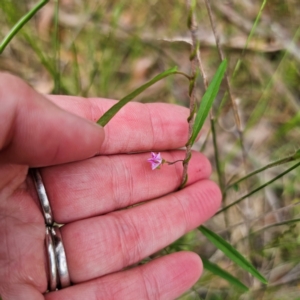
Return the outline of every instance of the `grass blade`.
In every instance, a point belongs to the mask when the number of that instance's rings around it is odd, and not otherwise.
[[[281,173],[269,181],[265,183],[253,190],[248,193],[235,201],[219,210],[216,214],[217,215],[225,211],[231,207],[235,205],[244,200],[255,193],[269,185],[285,175],[286,174],[290,172],[294,169],[300,166],[300,162],[298,162],[298,163],[292,166],[292,167]],[[298,155],[299,155],[298,150],[294,156],[296,159]]]
[[[0,45],[0,54],[1,54],[12,39],[25,24],[37,13],[37,11],[41,9],[44,5],[48,3],[49,0],[42,0],[37,4],[24,16],[17,22],[3,40]]]
[[[246,286],[240,281],[229,273],[218,266],[218,265],[213,263],[206,259],[202,258],[203,265],[205,269],[218,276],[224,279],[230,283],[232,285],[233,285],[238,288],[243,292],[245,292],[249,291],[249,288]]]
[[[159,74],[143,85],[135,90],[131,93],[123,98],[116,104],[107,111],[97,122],[100,125],[104,127],[114,116],[120,109],[130,101],[141,93],[146,89],[155,83],[164,78],[177,72],[177,67],[173,67],[173,68],[167,70]]]
[[[199,226],[201,227],[198,227],[199,231],[211,242],[228,257],[239,266],[251,274],[263,283],[266,284],[268,283],[266,279],[260,274],[252,264],[233,247],[226,241],[218,235],[207,228],[203,226]]]
[[[207,117],[214,100],[219,90],[219,88],[225,73],[227,65],[227,60],[224,60],[220,65],[211,82],[202,98],[195,120],[192,134],[190,139],[188,143],[189,145],[193,145]]]

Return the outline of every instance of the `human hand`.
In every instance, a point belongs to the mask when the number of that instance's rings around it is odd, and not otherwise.
[[[212,216],[220,205],[221,194],[216,184],[208,180],[211,170],[209,162],[202,154],[194,152],[189,166],[189,179],[185,188],[177,191],[182,175],[182,165],[163,166],[161,170],[152,171],[147,161],[151,151],[161,151],[164,158],[171,161],[184,158],[184,152],[176,149],[183,146],[187,139],[187,109],[175,105],[130,103],[123,108],[104,129],[93,123],[115,102],[107,99],[88,99],[64,96],[49,96],[50,102],[16,77],[0,73],[0,291],[2,299],[34,300],[83,299],[175,299],[197,281],[202,271],[201,259],[196,254],[189,252],[179,252],[156,259],[146,264],[125,270],[123,269],[136,263],[168,245]],[[45,224],[33,183],[27,174],[30,167],[42,167],[41,172],[51,205],[55,222],[64,224],[61,229],[72,286],[46,294],[48,270],[44,243],[45,235]]]

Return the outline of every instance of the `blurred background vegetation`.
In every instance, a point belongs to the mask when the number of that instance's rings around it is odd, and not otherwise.
[[[0,56],[0,70],[18,75],[40,92],[120,99],[163,70],[177,65],[180,71],[190,74],[190,35],[187,25],[187,10],[185,1],[151,0],[147,1],[62,0],[50,1],[38,13],[18,34]],[[225,1],[211,1],[213,15],[221,45],[229,62],[228,72],[233,93],[243,125],[243,148],[240,142],[225,84],[222,85],[213,110],[216,117],[216,131],[221,179],[214,170],[212,177],[215,181],[221,181],[224,191],[229,185],[247,174],[272,162],[292,155],[299,149],[300,119],[300,0],[274,0],[266,2],[252,36],[251,30],[263,4],[263,0]],[[206,241],[198,231],[193,231],[157,255],[183,249],[194,251],[225,269],[250,287],[250,292],[243,294],[225,281],[206,271],[195,286],[179,299],[300,299],[300,236],[299,231],[300,205],[300,169],[296,168],[270,185],[212,219],[207,226],[222,236],[247,257],[269,281],[268,287],[263,285],[238,268],[218,250]],[[188,106],[189,102],[187,81],[181,76],[173,76],[155,84],[135,100],[142,102],[165,102]],[[204,1],[198,0],[196,13],[202,61],[210,81],[220,62]],[[224,207],[291,167],[292,161],[266,170],[227,190]],[[13,25],[39,1],[0,0],[0,41]],[[209,158],[216,171],[216,163],[209,122],[206,123],[195,149],[203,151]],[[199,75],[197,95],[199,101],[204,91],[203,81]],[[235,69],[239,61],[240,67]]]

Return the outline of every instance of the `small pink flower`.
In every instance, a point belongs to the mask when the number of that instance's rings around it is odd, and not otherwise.
[[[151,152],[151,156],[153,156],[147,160],[147,161],[151,163],[151,166],[152,170],[157,169],[159,169],[162,163],[163,163],[163,158],[162,160],[161,155],[159,151],[157,154],[153,152]]]

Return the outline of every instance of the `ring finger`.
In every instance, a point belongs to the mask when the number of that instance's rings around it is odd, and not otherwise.
[[[221,197],[220,192],[216,184],[208,180],[203,180],[190,185],[184,189],[163,197],[129,209],[110,213],[106,215],[78,221],[65,225],[61,230],[66,252],[70,275],[72,283],[78,283],[96,278],[122,269],[135,263],[168,245],[187,232],[203,223],[214,214],[219,206]]]

